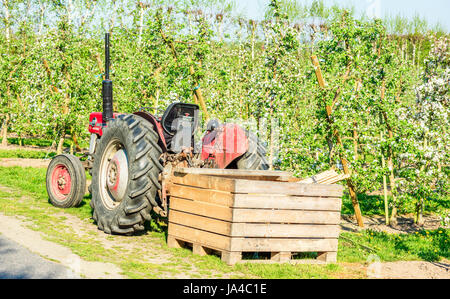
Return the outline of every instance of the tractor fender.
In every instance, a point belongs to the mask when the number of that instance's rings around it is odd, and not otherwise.
[[[202,140],[202,152],[201,157],[203,161],[209,160],[213,160],[217,168],[224,169],[230,165],[235,160],[245,154],[248,150],[249,145],[245,130],[236,124],[223,124],[218,128],[206,134]]]
[[[163,128],[160,122],[155,116],[149,113],[144,111],[140,111],[133,114],[143,118],[149,122],[154,126],[156,132],[159,136],[159,139],[158,144],[164,152],[167,152],[167,145],[165,137]]]
[[[165,153],[167,150],[166,140],[165,139],[163,129],[160,123],[154,116],[149,113],[145,112],[138,112],[133,114],[143,118],[152,124],[160,138],[159,139],[158,144]],[[100,139],[103,134],[103,129],[108,125],[103,120],[103,116],[102,112],[94,112],[90,114],[89,123],[89,127],[88,131],[92,134],[97,135]],[[113,117],[114,119],[124,114],[114,113]]]

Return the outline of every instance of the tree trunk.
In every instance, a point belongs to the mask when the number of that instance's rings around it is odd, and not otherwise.
[[[72,0],[68,0],[66,8],[67,12],[68,23],[69,27],[72,25],[72,20],[73,4]]]
[[[353,141],[354,153],[354,157],[355,161],[358,160],[358,134],[356,128],[357,128],[357,124],[355,121],[354,125],[355,129],[353,131]]]
[[[385,215],[385,224],[388,225],[389,225],[389,208],[388,197],[387,184],[387,180],[386,175],[383,175],[383,187],[384,195]],[[384,153],[383,152],[381,153],[382,165],[383,169],[384,169],[386,165]],[[381,141],[383,141],[384,137],[384,134],[382,129],[380,136]]]
[[[41,36],[43,32],[44,22],[45,16],[45,12],[46,8],[44,2],[41,0],[39,0],[39,5],[40,9],[39,14],[39,28],[38,35]]]
[[[7,146],[8,144],[7,136],[9,120],[9,114],[6,114],[6,117],[3,123],[1,137],[2,137],[2,141],[1,145],[3,146]]]
[[[393,146],[389,145],[388,150],[388,159],[387,164],[390,171],[389,180],[391,190],[392,200],[392,205],[393,205],[389,222],[393,226],[397,225],[397,204],[398,206],[396,195],[396,188],[394,171],[393,158],[393,152],[392,147]],[[388,132],[388,136],[391,141],[394,137],[393,133],[393,129],[391,126],[386,112],[382,110],[382,115],[386,124]],[[383,79],[381,94],[381,100],[383,101],[385,98],[385,82]]]
[[[10,17],[9,4],[9,0],[3,0],[4,17],[5,21],[5,35],[7,42],[9,42],[11,33],[10,30]]]
[[[113,0],[112,2],[113,6],[113,10],[111,18],[109,24],[109,33],[112,34],[116,19],[117,5],[116,0]]]
[[[256,25],[256,21],[251,20],[253,21],[251,21],[252,29],[252,36],[251,49],[252,61],[254,60],[255,56],[254,49],[255,51],[255,39]]]
[[[195,101],[200,104],[201,107],[205,116],[206,120],[209,120],[209,114],[207,110],[206,103],[205,103],[203,95],[199,85],[201,83],[199,82],[195,82],[197,86],[194,89],[194,101]],[[193,66],[190,67],[190,72],[191,76],[195,75],[195,71]]]
[[[415,220],[416,224],[420,226],[424,226],[423,209],[424,211],[424,200],[425,199],[421,198],[418,203],[416,207],[416,215]]]
[[[57,150],[57,154],[59,155],[63,153],[63,147],[64,141],[64,137],[61,137],[58,143]]]
[[[138,28],[139,32],[138,39],[138,45],[140,45],[142,41],[143,24],[144,18],[144,6],[142,2],[139,2],[140,9],[139,12],[139,23]]]

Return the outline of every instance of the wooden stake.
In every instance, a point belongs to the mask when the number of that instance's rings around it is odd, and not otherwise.
[[[389,225],[389,213],[388,200],[387,181],[386,175],[383,175],[383,185],[384,195],[385,213],[385,221],[386,225]],[[385,168],[385,159],[383,151],[381,156],[382,160],[382,167]],[[381,132],[381,140],[383,140],[384,136],[383,129]]]
[[[360,227],[364,227],[364,223],[362,218],[362,214],[360,208],[359,203],[356,192],[350,177],[347,180],[347,184],[352,203],[357,221]],[[311,58],[315,71],[319,85],[322,89],[326,89],[326,84],[321,71],[319,62],[317,56],[313,55]],[[350,175],[349,167],[348,166],[348,162],[344,156],[340,156],[341,162],[345,175]],[[331,116],[332,116],[332,107],[326,103],[327,119],[330,125],[333,123]],[[339,132],[336,130],[333,134],[335,137],[339,146],[343,145]],[[335,94],[335,98],[333,102],[335,103],[339,97],[340,91],[340,86]],[[346,81],[348,77],[350,72],[350,68],[348,67],[343,79]]]
[[[201,107],[201,108],[205,114],[206,121],[207,120],[209,120],[209,114],[203,97],[202,92],[199,85],[199,82],[196,82],[197,85],[194,90],[194,100],[196,103],[197,104],[199,103]],[[190,68],[190,72],[191,76],[195,75],[195,71],[193,66],[191,64]]]

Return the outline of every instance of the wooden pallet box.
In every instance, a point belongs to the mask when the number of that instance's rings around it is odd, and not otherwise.
[[[328,262],[335,262],[338,248],[339,226],[343,187],[336,185],[320,185],[292,183],[285,177],[281,181],[273,172],[267,173],[263,180],[247,180],[244,171],[237,178],[192,173],[174,173],[169,190],[171,196],[170,201],[168,241],[170,247],[180,247],[184,241],[192,244],[194,253],[205,255],[209,248],[222,253],[222,259],[230,265],[241,261],[243,252],[269,252],[275,261],[288,261],[293,253],[306,252],[318,252],[318,259]]]

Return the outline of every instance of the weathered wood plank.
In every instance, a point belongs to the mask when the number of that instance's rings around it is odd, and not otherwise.
[[[332,224],[337,225],[340,220],[340,212],[309,211],[294,210],[269,210],[247,209],[233,209],[233,213],[232,218],[228,220],[237,223],[241,222],[244,223],[281,223],[304,224]]]
[[[232,209],[228,207],[197,201],[193,201],[172,196],[170,199],[170,209],[202,216],[209,217],[221,220],[228,221],[232,222]]]
[[[196,215],[181,212],[171,209],[169,213],[169,218],[170,224],[174,223],[202,230],[224,235],[231,236],[231,222],[224,221]]]
[[[322,261],[328,263],[336,263],[337,261],[337,252],[319,252],[318,255],[317,260]]]
[[[234,194],[227,192],[192,187],[174,184],[171,184],[169,188],[170,195],[175,197],[188,199],[192,200],[205,202],[213,204],[221,205],[229,207],[233,206]]]
[[[183,174],[175,173],[171,177],[171,182],[175,184],[183,185],[193,187],[229,192],[235,192],[235,180],[226,178],[217,177],[191,174]]]
[[[243,170],[221,169],[211,169],[189,168],[176,168],[173,173],[186,174],[204,175],[211,176],[215,176],[232,178],[241,179],[266,180],[273,181],[288,181],[292,179],[294,175],[290,172],[276,171],[252,170]]]
[[[272,261],[276,261],[281,263],[285,263],[290,261],[292,256],[292,253],[290,252],[271,252],[271,259]]]
[[[305,184],[281,182],[265,182],[259,181],[239,180],[235,180],[235,193],[254,194],[281,194],[286,195],[309,196],[341,197],[343,192],[344,187],[337,185],[327,185]]]
[[[213,249],[230,251],[231,238],[229,237],[200,230],[172,223],[169,226],[168,235],[177,239],[204,246]]]
[[[287,224],[264,224],[242,223],[233,223],[231,226],[231,233],[227,233],[234,237],[248,237],[271,238],[339,238],[340,229],[338,225],[309,225]]]
[[[233,207],[238,208],[248,208],[271,209],[280,209],[303,210],[330,211],[340,211],[341,209],[342,202],[341,198],[335,197],[327,198],[329,197],[301,197],[295,196],[273,195],[262,195],[240,194],[236,194]]]
[[[330,170],[325,172],[324,172],[311,177],[300,181],[299,183],[304,184],[334,184],[348,178],[348,175],[343,174],[339,174],[335,171],[334,170]]]
[[[261,238],[233,238],[230,251],[255,252],[337,252],[338,246],[338,239],[283,239]]]
[[[221,260],[227,264],[229,265],[233,265],[242,261],[242,253],[240,252],[233,252],[223,251],[221,254]]]
[[[337,252],[338,244],[338,239],[305,239],[285,238],[281,239],[275,238],[233,238],[196,229],[175,224],[170,224],[168,235],[176,239],[204,246],[212,249],[239,252],[326,252]]]

